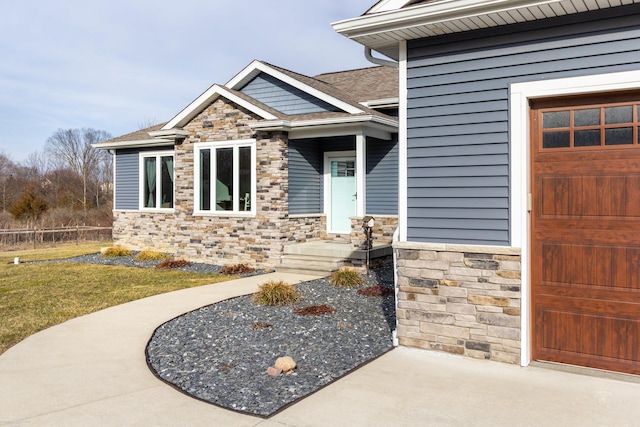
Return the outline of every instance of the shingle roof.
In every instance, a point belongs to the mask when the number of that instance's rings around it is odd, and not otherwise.
[[[331,112],[297,115],[286,115],[239,91],[226,87],[225,89],[239,97],[283,120],[304,120],[369,115],[387,118],[394,120],[396,119],[360,104],[361,102],[380,99],[397,98],[398,94],[398,79],[397,70],[385,67],[375,67],[346,71],[322,74],[315,77],[311,77],[301,74],[263,62],[263,63],[310,87],[320,91],[334,98],[359,109],[363,113],[353,114],[345,112]],[[149,133],[163,128],[169,122],[165,122],[117,137],[106,142],[111,143],[133,141],[143,141],[153,139]]]
[[[320,80],[342,91],[358,102],[362,102],[380,99],[397,98],[399,93],[398,84],[399,81],[398,70],[388,67],[380,67],[375,67],[321,74],[316,76],[315,79]]]
[[[154,138],[149,135],[149,132],[157,131],[161,129],[167,122],[163,123],[157,124],[150,127],[138,130],[106,141],[105,142],[113,143],[116,142],[134,141],[149,140]]]

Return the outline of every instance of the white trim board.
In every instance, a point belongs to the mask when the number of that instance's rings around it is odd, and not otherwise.
[[[531,320],[530,295],[531,291],[530,276],[530,219],[527,207],[528,194],[531,190],[529,155],[530,142],[529,113],[529,100],[554,96],[566,96],[591,93],[599,93],[640,89],[640,70],[635,71],[578,77],[516,83],[511,85],[509,91],[510,113],[510,163],[511,167],[510,186],[510,204],[511,242],[512,246],[521,248],[522,275],[521,292],[521,366],[527,366],[531,361]]]
[[[223,97],[267,120],[274,120],[278,118],[269,112],[261,108],[234,94],[227,89],[216,84],[212,86],[167,123],[161,130],[169,130],[174,128],[183,126],[196,116],[219,97]]]
[[[235,90],[239,90],[261,72],[268,74],[275,78],[308,94],[332,105],[350,114],[360,114],[364,112],[356,107],[327,94],[304,83],[260,61],[255,60],[228,82],[225,86]]]

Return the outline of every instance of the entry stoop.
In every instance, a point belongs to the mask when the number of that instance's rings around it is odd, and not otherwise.
[[[312,242],[294,244],[285,246],[280,265],[276,266],[276,271],[305,274],[312,274],[320,276],[327,276],[345,266],[364,266],[366,263],[366,250],[354,250],[349,243],[340,243],[324,241]],[[372,248],[370,255],[372,259],[374,258],[391,255],[392,251],[391,246],[384,246]]]

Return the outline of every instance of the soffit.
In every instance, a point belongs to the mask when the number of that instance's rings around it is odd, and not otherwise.
[[[333,28],[339,33],[353,40],[394,59],[398,60],[398,45],[400,41],[425,38],[538,20],[640,3],[640,0],[545,0],[541,1],[523,0],[442,0],[416,4],[394,10],[378,13],[366,14],[357,18],[332,23]]]

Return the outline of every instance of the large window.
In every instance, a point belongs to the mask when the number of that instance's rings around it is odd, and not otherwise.
[[[224,213],[245,214],[254,212],[255,176],[255,140],[243,140],[214,143],[207,143],[197,144],[195,150],[195,213]]]
[[[173,209],[174,205],[174,157],[172,152],[163,152],[159,153],[140,153],[140,205],[141,209]]]

